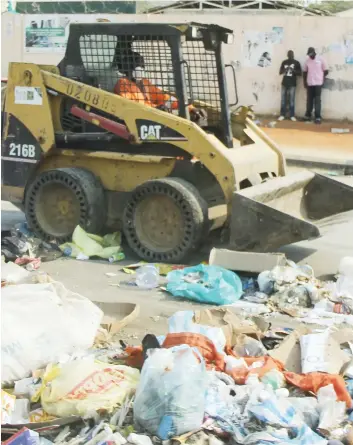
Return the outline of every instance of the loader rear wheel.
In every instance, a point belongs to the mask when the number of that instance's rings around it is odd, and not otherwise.
[[[99,179],[89,171],[81,168],[61,168],[44,172],[37,176],[27,189],[25,199],[25,212],[28,224],[35,233],[43,239],[48,240],[54,239],[60,243],[69,240],[76,226],[79,225],[91,233],[98,233],[104,225],[106,213],[104,191]]]
[[[171,262],[177,262],[183,260],[197,247],[204,236],[208,220],[208,206],[195,187],[186,181],[178,178],[166,178],[155,180],[150,180],[139,186],[134,190],[130,199],[125,208],[123,218],[123,227],[125,236],[129,245],[138,256],[148,261]]]

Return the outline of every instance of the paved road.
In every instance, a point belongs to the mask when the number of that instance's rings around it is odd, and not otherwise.
[[[146,332],[152,332],[158,335],[166,332],[167,318],[177,310],[189,309],[199,307],[199,305],[177,300],[163,292],[155,290],[143,291],[131,286],[121,284],[121,281],[132,280],[131,276],[121,271],[122,266],[136,261],[136,258],[130,258],[122,263],[110,264],[105,261],[78,261],[64,258],[55,261],[42,264],[41,270],[48,272],[54,279],[63,282],[66,287],[85,296],[93,301],[108,302],[131,302],[139,304],[141,309],[140,317],[122,332],[121,337],[132,343],[138,343]],[[352,255],[353,249],[353,211],[328,219],[322,227],[323,236],[318,239],[299,243],[283,248],[289,258],[302,263],[312,264],[317,276],[336,273],[339,262],[343,256]],[[16,223],[24,219],[22,214],[9,203],[2,202],[2,230],[9,229]],[[353,178],[344,178],[344,181],[353,185]],[[207,254],[201,255],[199,261],[208,259]],[[112,272],[117,275],[113,277],[105,276],[107,272]],[[120,282],[120,287],[116,285]]]

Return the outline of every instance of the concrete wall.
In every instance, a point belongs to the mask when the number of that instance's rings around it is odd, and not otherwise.
[[[279,112],[281,79],[278,73],[280,64],[289,49],[294,50],[297,59],[303,64],[308,46],[314,46],[327,60],[330,70],[328,85],[323,92],[323,118],[348,119],[353,121],[353,63],[345,63],[345,41],[353,38],[353,19],[340,17],[303,17],[279,15],[269,16],[230,13],[226,14],[203,14],[190,12],[186,15],[175,14],[157,15],[124,15],[104,16],[118,22],[136,22],[141,21],[158,22],[175,22],[196,21],[206,23],[216,23],[234,30],[235,42],[231,45],[224,45],[225,63],[233,62],[237,68],[237,78],[240,103],[248,105],[253,104],[256,112],[260,114],[275,114]],[[47,53],[43,54],[24,53],[24,23],[23,16],[17,14],[5,13],[2,17],[2,76],[6,76],[8,61],[19,61],[52,64],[56,64],[62,59],[62,54]],[[283,42],[273,44],[272,65],[265,68],[257,66],[247,67],[245,59],[245,35],[248,31],[271,32],[273,27],[283,27]],[[300,80],[297,90],[297,116],[305,113],[305,91]],[[234,98],[230,73],[228,81],[230,100]],[[81,16],[75,16],[75,20],[79,21]],[[92,14],[92,22],[97,17]]]

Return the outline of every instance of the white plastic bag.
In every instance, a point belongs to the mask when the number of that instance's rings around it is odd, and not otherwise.
[[[210,339],[214,344],[216,348],[219,353],[223,353],[224,349],[226,345],[226,338],[222,328],[194,323],[193,319],[194,317],[194,311],[178,311],[171,316],[168,321],[168,329],[169,333],[176,333],[189,332],[203,335]]]
[[[163,440],[200,428],[204,417],[206,384],[207,378],[204,363],[198,358],[196,350],[184,345],[170,349],[155,349],[144,364],[141,375],[141,380],[136,392],[134,407],[134,419],[137,425],[152,435],[157,435]]]
[[[30,274],[27,270],[12,262],[7,262],[9,263],[2,263],[1,268],[1,280],[6,281],[8,285],[9,284],[16,284],[22,282],[22,283],[28,280],[30,276]]]
[[[82,349],[87,349],[92,345],[103,315],[102,311],[89,300],[82,296],[69,291],[59,282],[39,284],[23,284],[3,287],[2,293],[1,332],[2,330],[1,343],[2,354],[1,371],[2,383],[9,383],[27,377],[34,370],[45,366],[49,363],[57,361],[62,354],[70,354]]]
[[[73,415],[86,416],[102,409],[110,412],[116,407],[120,406],[125,400],[128,397],[134,393],[138,383],[140,374],[138,370],[127,366],[119,365],[111,365],[99,363],[95,363],[93,357],[69,362],[61,366],[48,367],[43,379],[44,383],[44,387],[41,391],[41,404],[45,411],[49,414],[60,417],[65,417]]]
[[[318,405],[320,416],[319,422],[318,429],[325,431],[331,431],[338,427],[343,421],[346,417],[346,403],[341,401],[337,401],[337,395],[334,388],[332,384],[320,388],[317,393]]]

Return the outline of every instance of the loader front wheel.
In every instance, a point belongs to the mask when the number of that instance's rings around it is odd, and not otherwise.
[[[207,228],[208,214],[208,206],[195,187],[186,181],[178,178],[166,178],[144,182],[134,190],[130,199],[125,208],[123,218],[123,227],[125,236],[130,247],[141,258],[150,262],[178,262],[185,259],[199,244],[204,235]]]
[[[97,233],[102,229],[105,219],[106,211],[105,207],[104,190],[98,178],[88,170],[77,168],[60,168],[42,173],[35,178],[26,191],[25,200],[25,212],[28,224],[35,234],[45,240],[55,240],[60,243],[69,240],[76,226],[79,225],[91,233]]]

